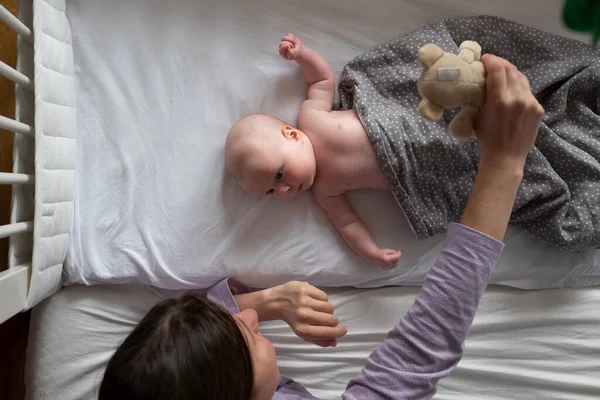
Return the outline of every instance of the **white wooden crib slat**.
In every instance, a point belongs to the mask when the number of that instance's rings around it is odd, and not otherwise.
[[[8,173],[0,172],[0,184],[35,184],[35,175],[16,173]]]
[[[29,271],[31,267],[30,263],[16,266],[0,273],[0,325],[14,315],[22,311],[25,307],[28,289]]]
[[[2,5],[0,5],[0,20],[6,24],[11,28],[18,34],[30,43],[33,43],[33,35],[30,29]]]
[[[18,71],[1,61],[0,62],[0,74],[10,80],[16,83],[25,89],[29,91],[33,91],[33,84],[31,79],[25,75]]]
[[[0,238],[3,238],[14,235],[32,231],[34,226],[33,221],[28,221],[24,222],[21,222],[10,224],[0,226]]]
[[[22,123],[6,117],[0,115],[0,129],[4,129],[10,131],[24,135],[34,137],[34,130],[32,126]]]

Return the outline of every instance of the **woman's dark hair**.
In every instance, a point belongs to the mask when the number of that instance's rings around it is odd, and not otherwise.
[[[99,390],[99,400],[137,399],[210,400],[250,400],[253,386],[253,372],[251,356],[243,335],[233,317],[225,310],[203,297],[186,295],[180,298],[166,300],[154,306],[118,348],[108,363]]]

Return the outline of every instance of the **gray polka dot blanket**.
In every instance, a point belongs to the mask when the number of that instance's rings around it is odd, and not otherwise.
[[[356,109],[368,135],[397,202],[404,212],[416,236],[422,239],[444,232],[449,222],[458,221],[464,209],[478,169],[479,148],[475,140],[458,141],[447,133],[449,123],[458,110],[448,111],[440,122],[426,121],[419,116],[417,106],[420,99],[416,84],[422,68],[417,58],[419,48],[428,43],[435,43],[448,52],[457,53],[459,44],[465,40],[476,40],[486,52],[506,58],[518,67],[529,79],[534,93],[546,111],[535,146],[529,155],[523,180],[510,222],[560,248],[573,251],[600,247],[600,53],[582,42],[557,36],[497,17],[479,16],[439,21],[410,34],[380,45],[357,57],[344,67],[339,87],[341,103],[339,109]]]

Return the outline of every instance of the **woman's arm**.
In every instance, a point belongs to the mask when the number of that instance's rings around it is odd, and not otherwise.
[[[277,320],[284,320],[300,338],[322,347],[335,346],[338,339],[347,333],[346,327],[339,324],[339,320],[334,314],[334,307],[328,300],[327,294],[319,289],[305,282],[292,281],[272,288],[253,292],[246,286],[231,278],[227,278],[210,288],[206,293],[208,299],[224,308],[232,314],[236,314],[247,309],[254,309],[257,313],[260,321]]]
[[[278,319],[273,311],[267,307],[268,299],[268,289],[236,295],[234,297],[236,303],[240,312],[249,309],[254,309],[257,313],[260,322]]]
[[[334,314],[334,307],[328,300],[327,294],[319,289],[305,282],[292,281],[285,284],[259,291],[235,295],[234,298],[240,311],[247,309],[254,309],[257,313],[260,321],[279,320],[285,321],[300,338],[323,347],[333,346],[337,345],[337,339],[347,334],[347,329],[339,324],[339,320]]]
[[[479,302],[487,284],[492,268],[503,248],[502,243],[463,225],[454,224],[449,227],[446,243],[413,305],[401,321],[389,334],[385,342],[371,354],[360,376],[349,383],[344,399],[368,400],[373,399],[427,399],[435,394],[437,381],[452,372],[462,355],[462,346],[473,321]]]
[[[476,130],[481,149],[480,169],[471,195],[460,225],[454,224],[449,227],[446,243],[413,305],[405,316],[389,334],[384,343],[371,354],[361,375],[349,383],[343,399],[429,399],[435,394],[437,382],[453,370],[462,356],[462,347],[470,328],[493,267],[501,253],[503,246],[500,241],[504,238],[511,212],[522,177],[523,167],[529,150],[533,145],[544,111],[530,92],[528,81],[509,63],[492,55],[483,59],[488,73],[486,103],[480,113]]]
[[[519,186],[523,175],[523,170],[529,151],[533,146],[545,111],[533,95],[527,78],[506,60],[490,55],[485,55],[482,60],[487,70],[486,86],[487,92],[486,102],[477,119],[475,128],[481,151],[480,166],[475,184],[462,218],[461,223],[499,240],[503,240]]]

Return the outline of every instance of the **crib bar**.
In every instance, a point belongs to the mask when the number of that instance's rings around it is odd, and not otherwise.
[[[1,61],[0,62],[0,75],[1,75],[20,85],[20,86],[29,91],[33,91],[33,85],[31,80],[25,75],[18,71]]]
[[[4,129],[10,131],[32,137],[34,136],[34,132],[33,127],[6,117],[0,115],[0,129]]]
[[[19,265],[4,271],[0,272],[0,292],[2,299],[0,303],[0,324],[1,324],[16,314],[22,311],[25,307],[28,290],[30,263]]]
[[[23,174],[19,173],[8,173],[0,172],[0,184],[35,184],[35,179],[34,175]]]
[[[10,224],[0,226],[0,238],[3,238],[14,235],[32,231],[33,229],[33,221],[28,221],[24,222],[21,222]]]
[[[0,21],[4,22],[8,26],[30,43],[33,43],[33,36],[31,30],[9,11],[5,7],[0,4]]]

